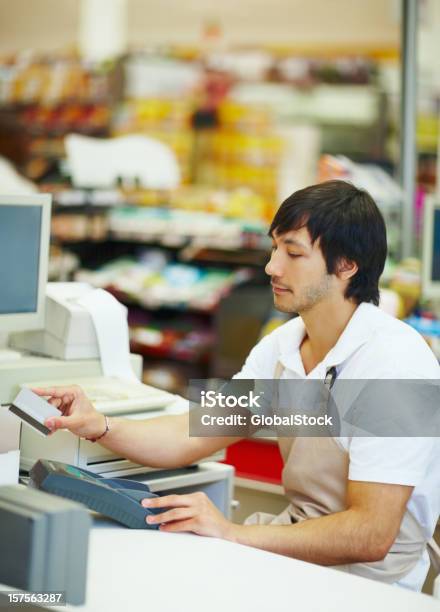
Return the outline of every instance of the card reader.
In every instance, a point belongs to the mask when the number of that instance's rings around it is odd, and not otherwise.
[[[159,525],[150,525],[146,523],[146,516],[162,512],[162,509],[152,509],[144,508],[141,504],[141,500],[145,498],[157,497],[146,484],[119,478],[106,478],[83,469],[64,463],[42,459],[37,461],[30,471],[30,486],[66,498],[82,503],[90,509],[100,513],[130,528],[137,529],[157,529]]]

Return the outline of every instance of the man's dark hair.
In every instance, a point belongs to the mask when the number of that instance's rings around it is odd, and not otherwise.
[[[379,303],[379,279],[384,267],[387,251],[386,229],[382,215],[371,196],[366,192],[345,181],[339,180],[331,180],[296,191],[283,202],[272,221],[269,234],[281,235],[289,231],[307,227],[313,243],[318,240],[329,274],[336,273],[339,262],[343,259],[355,262],[358,267],[357,273],[351,278],[346,290],[345,297],[350,298],[358,303],[365,302]]]

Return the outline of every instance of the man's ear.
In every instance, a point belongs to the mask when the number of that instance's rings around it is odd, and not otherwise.
[[[337,276],[342,280],[348,280],[354,276],[358,271],[358,265],[353,261],[349,260],[345,258],[341,258],[338,262],[336,272]]]

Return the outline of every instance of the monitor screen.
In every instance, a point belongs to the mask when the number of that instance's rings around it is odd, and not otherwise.
[[[38,302],[39,271],[40,257],[40,245],[42,226],[42,207],[34,205],[16,206],[12,204],[0,206],[0,314],[36,313]]]
[[[435,282],[440,280],[440,209],[435,207],[434,211],[433,230],[432,253],[432,263],[431,280]]]

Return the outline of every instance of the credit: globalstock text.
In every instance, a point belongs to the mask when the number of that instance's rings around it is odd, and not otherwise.
[[[249,416],[240,414],[232,414],[225,416],[215,416],[208,414],[203,414],[200,420],[202,425],[207,426],[245,426],[249,423],[254,426],[262,427],[285,426],[333,426],[333,417],[328,415],[315,416],[311,416],[303,414],[299,414],[284,416],[273,415],[275,416],[253,414]]]

